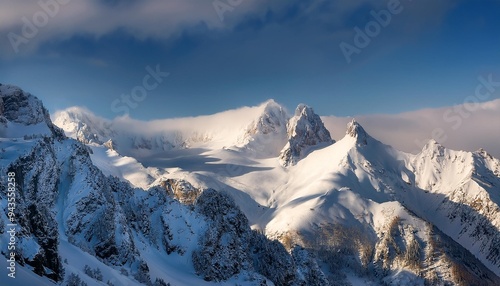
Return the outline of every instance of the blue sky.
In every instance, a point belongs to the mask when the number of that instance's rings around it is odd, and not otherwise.
[[[87,1],[41,0],[56,5],[57,9],[27,42],[18,44],[16,53],[11,42],[13,35],[23,36],[24,19],[33,22],[44,11],[36,1],[5,1],[0,4],[0,32],[3,39],[0,43],[0,82],[18,85],[42,99],[51,112],[71,106],[85,106],[100,116],[111,118],[123,114],[121,95],[141,90],[148,67],[170,73],[158,85],[141,95],[143,100],[134,102],[133,108],[127,108],[131,117],[145,120],[159,118],[191,116],[216,112],[245,105],[256,105],[272,97],[290,109],[303,102],[311,106],[321,115],[351,116],[364,114],[397,113],[425,108],[449,106],[462,103],[466,97],[474,94],[478,76],[492,74],[500,81],[500,16],[500,0],[421,1],[401,0],[398,7],[403,11],[391,15],[391,19],[359,54],[353,54],[348,64],[339,46],[342,42],[354,45],[355,27],[363,30],[374,18],[370,12],[387,11],[391,1],[367,0],[339,1],[329,0],[244,0],[224,13],[222,22],[212,1],[190,0],[91,0]]]

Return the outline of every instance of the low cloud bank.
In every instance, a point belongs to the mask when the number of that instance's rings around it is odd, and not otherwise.
[[[500,99],[478,104],[464,104],[451,107],[421,110],[392,115],[369,115],[356,117],[371,136],[402,151],[414,153],[418,153],[429,139],[434,139],[446,147],[457,150],[475,151],[482,148],[497,158],[500,158]],[[345,126],[351,118],[328,116],[321,117],[334,138],[339,139],[345,135]]]

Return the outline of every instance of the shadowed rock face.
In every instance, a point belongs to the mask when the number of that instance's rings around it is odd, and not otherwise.
[[[32,125],[44,122],[48,117],[48,113],[42,105],[41,101],[27,93],[24,92],[20,89],[14,86],[2,85],[0,88],[0,95],[1,99],[0,104],[0,116],[4,116],[8,121],[28,125]]]
[[[279,158],[282,165],[287,166],[295,164],[306,155],[310,148],[322,144],[331,144],[335,141],[331,137],[329,132],[325,127],[320,117],[314,113],[313,109],[301,103],[297,108],[294,116],[290,119],[287,127],[288,137],[288,141],[286,145],[282,150]]]
[[[31,126],[39,124],[45,124],[50,133],[60,140],[64,135],[62,130],[52,124],[49,113],[40,100],[29,93],[25,92],[18,87],[11,85],[4,85],[0,84],[0,123],[6,124],[8,122],[19,124],[26,126]]]

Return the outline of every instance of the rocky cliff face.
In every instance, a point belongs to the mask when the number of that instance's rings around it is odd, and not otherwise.
[[[15,86],[9,85],[4,85],[0,84],[0,136],[5,138],[8,137],[18,137],[38,135],[51,135],[58,138],[62,138],[64,133],[61,129],[53,125],[50,119],[50,115],[39,99]]]
[[[34,272],[40,275],[45,275],[56,281],[61,280],[63,276],[62,262],[58,252],[59,233],[57,225],[52,223],[56,220],[57,213],[54,209],[57,203],[58,185],[58,177],[53,175],[59,173],[57,161],[53,148],[54,140],[48,136],[42,139],[26,143],[30,145],[27,150],[5,167],[2,171],[15,173],[15,180],[17,184],[15,195],[16,200],[14,221],[18,226],[17,239],[18,245],[25,246],[16,248],[18,262],[22,264],[28,264],[34,268]],[[2,180],[2,200],[7,200],[7,187]]]

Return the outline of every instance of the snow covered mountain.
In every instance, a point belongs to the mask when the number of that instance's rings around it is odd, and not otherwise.
[[[2,169],[15,172],[20,186],[17,213],[19,228],[18,257],[24,264],[18,273],[34,272],[66,285],[69,280],[82,279],[89,285],[110,282],[116,285],[162,285],[162,280],[173,285],[273,285],[500,285],[500,162],[482,149],[476,152],[452,151],[432,140],[416,155],[401,152],[373,138],[354,120],[348,124],[344,137],[335,142],[321,120],[310,107],[299,105],[293,117],[288,116],[284,108],[272,100],[255,107],[247,107],[207,116],[141,122],[128,118],[102,119],[79,107],[56,113],[53,120],[69,136],[79,140],[68,139],[50,121],[30,120],[19,125],[24,131],[18,134],[9,129],[24,112],[21,106],[39,106],[33,112],[44,113],[43,108],[34,97],[11,86],[0,86],[2,109],[18,116],[0,114],[5,122],[0,144]],[[2,184],[1,203],[7,209],[7,194]],[[2,246],[7,244],[6,236],[2,236]],[[8,217],[2,213],[0,220],[7,221]]]
[[[287,252],[280,243],[271,241],[261,234],[250,229],[247,219],[228,195],[208,189],[204,190],[191,205],[184,205],[170,196],[168,190],[174,188],[173,181],[147,190],[137,189],[115,177],[107,177],[94,165],[90,155],[97,150],[72,139],[66,138],[59,129],[52,124],[39,100],[15,87],[2,85],[0,96],[4,133],[0,141],[2,174],[8,174],[18,185],[8,190],[6,176],[1,182],[0,202],[3,210],[0,214],[0,223],[5,226],[7,222],[15,224],[15,236],[1,227],[1,254],[16,259],[11,276],[1,276],[0,281],[9,285],[233,285],[285,285],[293,283],[311,284],[308,277],[299,276],[298,273],[321,272],[317,265],[310,267],[311,258],[299,250],[296,256]],[[43,114],[39,119],[30,114]],[[100,168],[106,169],[106,165],[99,163]],[[147,169],[135,168],[139,173]]]

